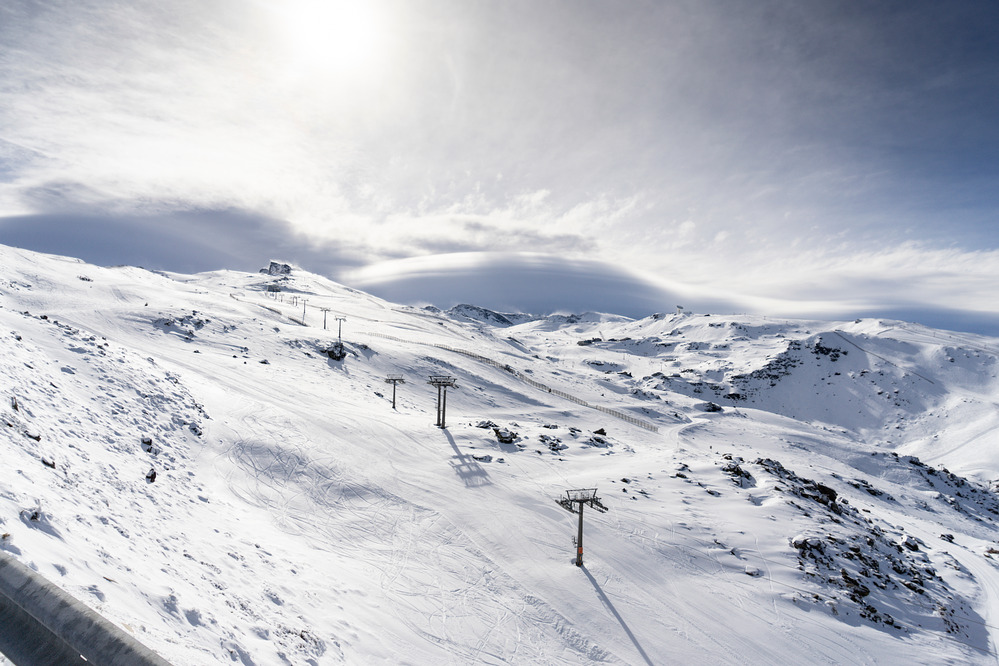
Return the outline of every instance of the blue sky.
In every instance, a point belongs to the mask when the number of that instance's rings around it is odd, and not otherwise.
[[[379,0],[363,3],[290,0],[6,1],[0,10],[0,242],[112,264],[129,263],[180,271],[258,267],[277,257],[383,295],[410,293],[419,282],[426,302],[476,301],[487,306],[607,309],[639,316],[660,298],[666,311],[681,297],[689,307],[816,317],[900,316],[946,327],[999,333],[999,67],[999,4],[985,1],[863,3],[829,0],[531,1]]]

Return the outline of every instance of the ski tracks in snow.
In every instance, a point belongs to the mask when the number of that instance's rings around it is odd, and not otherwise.
[[[342,467],[333,451],[349,445],[326,432],[321,448],[312,435],[296,425],[305,421],[268,406],[248,403],[229,426],[231,443],[216,457],[215,468],[235,496],[274,515],[281,530],[305,539],[314,549],[335,554],[338,560],[360,563],[392,603],[385,605],[398,621],[432,648],[425,655],[451,663],[525,663],[574,664],[582,660],[606,663],[625,663],[589,640],[567,618],[518,583],[442,514],[396,495]],[[385,643],[412,646],[412,638],[385,636]],[[350,423],[350,428],[371,428],[370,424]],[[411,439],[404,432],[397,437]]]

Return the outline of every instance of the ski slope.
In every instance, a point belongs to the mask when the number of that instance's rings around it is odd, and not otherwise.
[[[453,664],[847,663],[995,663],[999,585],[996,494],[997,340],[875,320],[848,322],[786,321],[751,316],[657,315],[641,320],[595,314],[541,318],[505,316],[466,306],[450,313],[395,305],[306,272],[163,274],[132,267],[106,268],[0,246],[0,334],[4,337],[0,499],[1,546],[177,664]],[[585,567],[574,567],[576,518],[555,503],[570,488],[597,488],[609,513],[585,512]],[[456,376],[458,388],[447,391],[447,429],[436,428],[436,390],[425,383],[430,375]],[[343,317],[344,360],[324,354],[337,339],[337,316]],[[403,374],[394,411],[387,375]],[[653,427],[640,427],[593,407],[619,412]],[[494,428],[515,433],[510,443],[499,442]]]

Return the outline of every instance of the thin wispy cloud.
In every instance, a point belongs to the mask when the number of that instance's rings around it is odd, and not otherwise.
[[[203,230],[212,228],[211,211],[240,214],[274,222],[306,257],[338,248],[334,278],[358,266],[403,258],[470,252],[541,252],[566,260],[597,260],[713,292],[728,290],[746,305],[794,310],[797,304],[825,301],[831,310],[888,308],[921,300],[979,308],[999,274],[992,254],[999,246],[994,223],[999,210],[999,39],[993,34],[999,10],[984,3],[913,2],[865,7],[845,2],[753,3],[689,0],[619,4],[590,1],[514,2],[292,0],[131,2],[12,0],[0,8],[0,216],[0,243],[34,219],[134,221],[137,234],[147,238],[150,221],[199,213]],[[254,264],[267,257],[268,245],[248,246]]]

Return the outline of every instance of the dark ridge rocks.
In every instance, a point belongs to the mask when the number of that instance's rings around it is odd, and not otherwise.
[[[838,361],[839,358],[848,354],[848,351],[832,347],[823,346],[821,339],[817,340],[812,348],[813,353],[817,356],[827,356],[833,362]]]
[[[741,467],[740,463],[744,462],[742,458],[736,457],[727,454],[723,457],[728,461],[720,470],[729,475],[732,479],[733,483],[741,488],[749,488],[757,486],[753,475]]]
[[[268,268],[260,269],[259,273],[270,275],[290,275],[292,271],[292,267],[289,264],[281,263],[274,261],[270,261]]]

